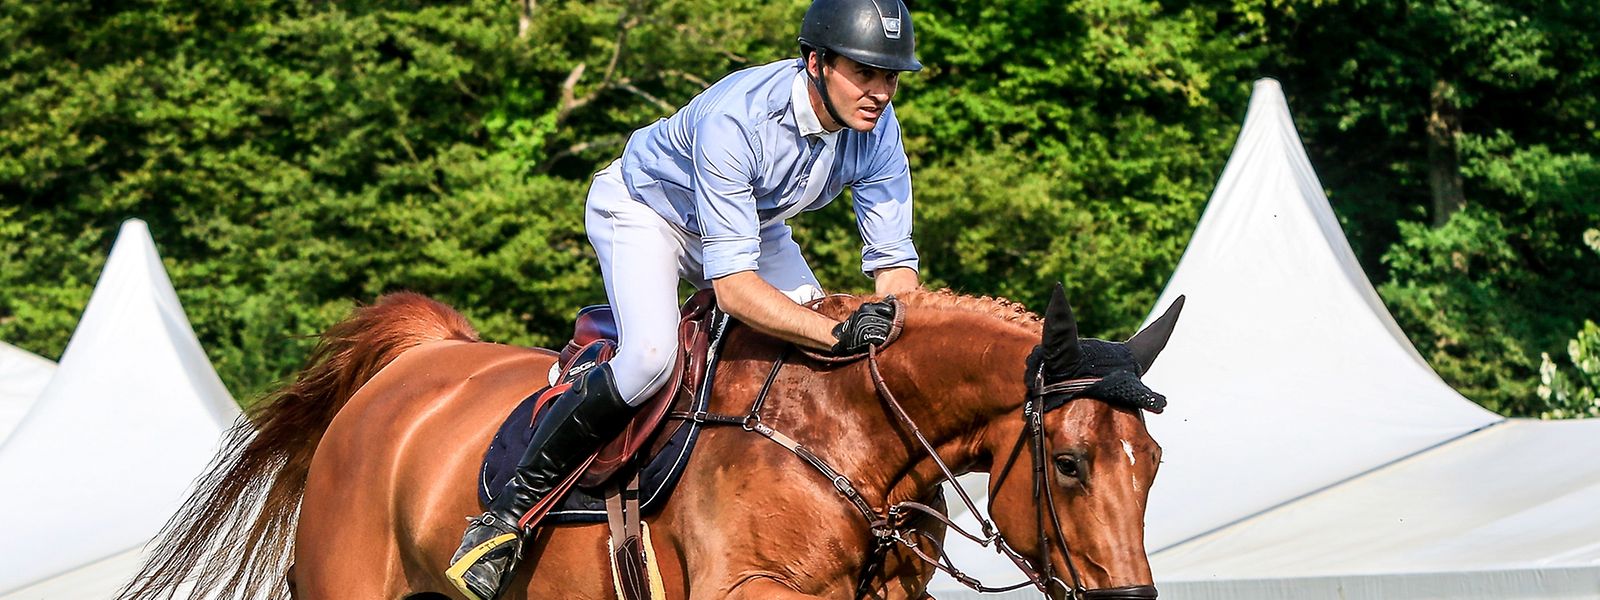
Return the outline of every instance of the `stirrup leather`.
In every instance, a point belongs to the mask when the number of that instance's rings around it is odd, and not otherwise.
[[[519,534],[515,532],[507,532],[495,536],[474,547],[453,563],[445,572],[447,578],[468,600],[495,600],[481,596],[465,581],[465,574],[472,567],[476,565],[483,556],[509,543],[517,543],[519,539]],[[518,548],[515,555],[520,556],[522,549]]]

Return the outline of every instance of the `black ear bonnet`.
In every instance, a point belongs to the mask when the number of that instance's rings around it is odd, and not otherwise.
[[[1080,391],[1054,394],[1046,398],[1044,407],[1047,412],[1055,409],[1074,399],[1081,397],[1095,398],[1114,405],[1160,413],[1167,404],[1166,397],[1148,388],[1140,379],[1141,367],[1131,351],[1124,344],[1097,339],[1081,339],[1078,344],[1080,349],[1078,360],[1063,372],[1052,370],[1043,373],[1043,383],[1048,384],[1075,379],[1099,378],[1099,381]],[[1044,348],[1041,343],[1028,357],[1027,384],[1032,388],[1043,365]]]
[[[1185,301],[1180,295],[1160,318],[1125,342],[1078,338],[1076,322],[1066,297],[1064,286],[1058,283],[1045,313],[1042,339],[1027,359],[1026,384],[1031,394],[1045,394],[1044,410],[1052,410],[1077,397],[1092,397],[1114,405],[1160,413],[1167,404],[1166,398],[1145,386],[1139,377],[1148,370],[1168,341]],[[1054,384],[1076,383],[1052,388]]]

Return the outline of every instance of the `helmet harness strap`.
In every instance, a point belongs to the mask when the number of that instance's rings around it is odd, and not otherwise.
[[[827,48],[814,48],[813,52],[817,59],[818,75],[811,78],[808,69],[808,74],[815,88],[821,97],[825,110],[837,125],[842,128],[846,126],[845,121],[838,112],[828,93],[823,72],[827,65]]]

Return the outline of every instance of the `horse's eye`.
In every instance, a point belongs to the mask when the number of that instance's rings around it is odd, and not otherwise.
[[[1056,469],[1061,475],[1069,479],[1077,480],[1081,479],[1081,473],[1078,461],[1076,457],[1069,455],[1057,455],[1054,460]]]

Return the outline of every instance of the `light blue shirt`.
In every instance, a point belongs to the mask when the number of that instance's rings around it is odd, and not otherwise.
[[[797,58],[737,71],[708,88],[675,114],[634,132],[622,157],[623,178],[634,198],[650,206],[666,220],[701,238],[706,279],[757,269],[761,229],[782,226],[786,214],[821,209],[849,186],[854,190],[854,210],[863,242],[862,271],[868,274],[887,267],[917,268],[919,260],[912,241],[912,193],[909,168],[893,106],[886,106],[874,130],[864,133],[846,129],[830,134],[824,131],[807,98],[802,64]],[[825,143],[836,144],[826,182],[808,181]],[[824,186],[805,207],[807,185],[815,184]]]

